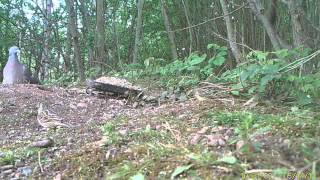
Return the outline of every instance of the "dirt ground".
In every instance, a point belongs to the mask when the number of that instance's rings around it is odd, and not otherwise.
[[[133,116],[138,113],[138,110],[131,108],[127,106],[125,100],[109,99],[103,99],[92,96],[85,93],[85,89],[65,89],[52,87],[50,88],[41,88],[41,86],[31,85],[13,85],[8,87],[0,86],[0,140],[0,147],[3,149],[16,149],[25,147],[36,141],[48,138],[52,138],[55,142],[55,148],[50,152],[52,160],[58,156],[63,156],[68,153],[75,151],[89,143],[101,139],[101,133],[97,127],[108,121],[109,119],[124,115]],[[72,128],[59,129],[53,130],[48,130],[40,126],[37,120],[38,103],[46,104],[53,113],[62,118],[62,122],[72,125]],[[29,162],[20,162],[18,166],[30,166]]]
[[[160,104],[147,104],[143,107],[134,108],[126,99],[114,97],[100,97],[92,95],[86,93],[85,88],[69,88],[47,87],[35,85],[19,85],[5,86],[1,85],[0,90],[0,158],[7,157],[7,164],[0,164],[0,179],[48,178],[61,179],[103,179],[112,174],[118,174],[110,179],[127,179],[130,172],[119,175],[121,168],[117,167],[125,161],[131,161],[134,168],[146,162],[146,157],[153,159],[153,164],[141,169],[150,179],[167,179],[175,167],[190,163],[181,153],[186,151],[190,154],[201,151],[205,148],[219,156],[228,154],[235,156],[240,160],[248,164],[248,169],[265,169],[269,166],[303,170],[311,168],[301,160],[301,156],[288,146],[288,138],[279,136],[279,134],[264,133],[254,138],[262,144],[262,151],[253,157],[249,157],[237,152],[241,142],[229,145],[228,141],[235,135],[235,127],[219,126],[210,126],[203,123],[200,118],[213,109],[224,111],[241,111],[241,106],[245,101],[231,98],[227,99],[219,98],[212,100],[199,100],[191,99],[184,102],[168,102]],[[212,179],[212,177],[223,177],[227,174],[229,178],[239,177],[241,171],[238,166],[223,166],[214,163],[207,166],[204,160],[191,167],[202,179]],[[50,115],[54,114],[61,123],[70,125],[70,127],[45,128],[40,125],[37,119],[39,103],[43,104],[50,111]],[[108,122],[117,123],[116,134],[131,138],[112,139],[114,134],[109,133],[108,137],[114,141],[106,146],[102,128]],[[51,138],[54,143],[45,148],[31,148],[33,143]],[[171,152],[164,155],[158,155],[160,150],[153,151],[152,146],[158,145]],[[263,113],[275,111],[273,106],[259,110]],[[141,133],[151,128],[152,136]],[[132,133],[140,133],[138,137]],[[146,151],[145,146],[151,146]],[[162,131],[164,134],[155,134]],[[200,143],[202,146],[193,146]],[[278,147],[271,148],[274,144]],[[183,171],[177,174],[183,174]]]

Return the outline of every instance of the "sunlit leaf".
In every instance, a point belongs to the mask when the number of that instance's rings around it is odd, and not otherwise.
[[[184,166],[178,166],[174,171],[171,176],[171,179],[173,179],[177,176],[185,172],[190,169],[193,165],[188,165]]]
[[[217,160],[217,162],[221,162],[229,164],[235,164],[237,162],[237,158],[233,156],[226,156],[222,157],[222,158]]]

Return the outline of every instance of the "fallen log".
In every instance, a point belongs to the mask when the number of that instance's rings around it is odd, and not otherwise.
[[[88,80],[87,83],[87,92],[88,94],[88,90],[92,90],[107,93],[105,92],[113,93],[119,95],[123,95],[127,96],[131,95],[135,96],[139,96],[143,94],[143,92],[141,88],[133,85],[129,82],[127,80],[114,77],[107,77],[103,76],[95,80]]]

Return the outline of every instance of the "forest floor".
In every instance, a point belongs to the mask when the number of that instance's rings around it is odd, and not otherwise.
[[[21,179],[25,178],[38,179],[119,179],[176,179],[259,179],[285,179],[295,175],[305,179],[316,178],[316,173],[319,177],[320,137],[320,113],[283,105],[278,106],[273,103],[248,103],[247,99],[235,98],[227,93],[221,93],[214,96],[202,96],[198,93],[184,101],[168,100],[158,104],[146,104],[141,107],[135,107],[126,99],[107,96],[101,97],[86,94],[85,88],[68,88],[46,87],[34,85],[0,86],[0,179]],[[70,125],[70,127],[44,128],[37,121],[39,101],[50,111],[48,120],[53,113],[63,123]],[[36,143],[49,139],[53,142],[46,147],[34,147]],[[162,94],[154,90],[153,95]]]

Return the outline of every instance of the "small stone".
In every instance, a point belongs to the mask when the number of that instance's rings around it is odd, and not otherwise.
[[[190,139],[189,144],[193,145],[198,144],[198,143],[201,139],[201,135],[200,134],[196,134]]]
[[[227,129],[227,131],[225,133],[225,134],[230,136],[231,135],[233,134],[233,130],[231,128]]]
[[[32,168],[27,166],[28,167],[22,167],[17,169],[17,171],[23,175],[28,177],[29,176],[32,174]]]
[[[219,138],[221,139],[218,139],[218,144],[221,146],[225,146],[226,144],[226,143],[223,139]]]
[[[124,136],[128,134],[128,130],[124,129],[125,130],[120,130],[118,131],[120,135]]]
[[[68,144],[73,144],[74,143],[74,139],[70,137],[67,139]]]
[[[205,134],[209,129],[209,127],[204,127],[199,131],[196,133],[200,134]]]
[[[285,139],[283,142],[284,145],[288,147],[290,147],[290,145],[291,143],[289,139]]]
[[[132,108],[137,108],[139,106],[139,102],[134,102],[132,106],[134,107]]]
[[[54,143],[55,142],[51,139],[46,139],[42,140],[34,142],[30,145],[31,147],[44,148],[51,147]]]
[[[160,130],[162,127],[162,125],[156,125],[155,128],[156,130]]]
[[[54,178],[54,180],[61,180],[62,179],[62,175],[61,174],[57,174]]]
[[[81,102],[77,104],[77,107],[80,108],[87,108],[88,107],[87,103]]]
[[[237,142],[236,145],[236,150],[238,150],[238,151],[244,146],[245,142],[242,140],[241,140]]]
[[[208,135],[206,136],[208,140],[207,143],[209,146],[219,146],[219,140],[222,139],[221,135]]]
[[[227,142],[228,141],[230,137],[231,136],[225,135],[224,138]]]

